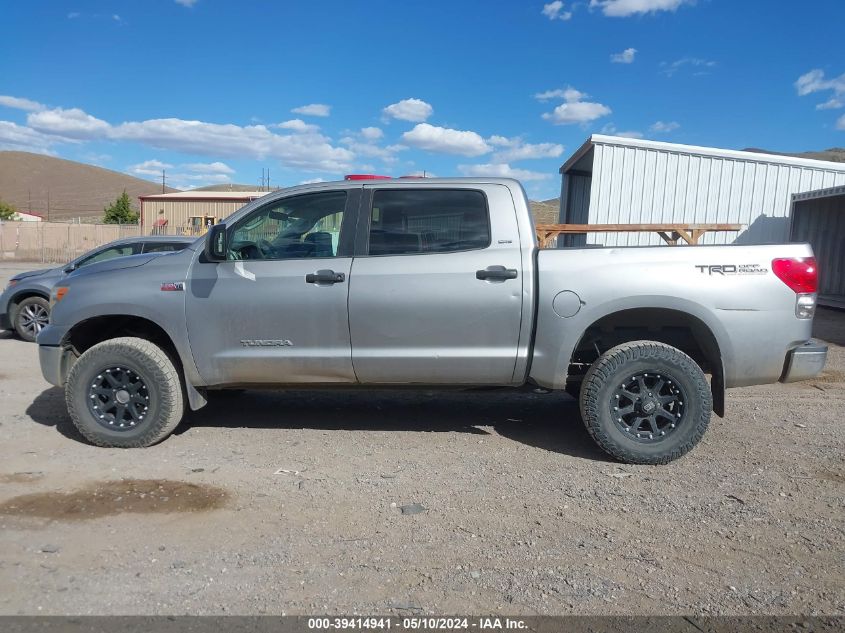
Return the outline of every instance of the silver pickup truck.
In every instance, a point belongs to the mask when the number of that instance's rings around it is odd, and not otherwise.
[[[508,179],[401,179],[326,183],[289,188],[259,198],[211,229],[205,239],[177,254],[133,256],[89,266],[66,277],[52,290],[50,323],[38,337],[41,368],[48,382],[65,388],[68,410],[79,431],[95,445],[144,448],[163,439],[177,427],[187,406],[200,410],[212,390],[273,387],[502,387],[568,391],[577,397],[587,430],[604,451],[629,463],[666,463],[688,452],[704,434],[712,412],[724,415],[725,388],[810,378],[822,370],[828,349],[810,339],[818,276],[809,245],[538,249],[527,198],[519,182]]]

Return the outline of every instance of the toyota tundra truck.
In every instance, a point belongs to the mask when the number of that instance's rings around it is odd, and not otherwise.
[[[167,437],[178,425],[187,407],[198,411],[215,390],[257,388],[524,388],[543,391],[565,390],[577,397],[588,433],[610,456],[627,463],[661,464],[683,456],[701,440],[713,413],[724,416],[726,388],[807,379],[822,371],[828,348],[810,338],[817,290],[817,266],[809,244],[714,246],[539,249],[527,198],[519,182],[502,178],[405,179],[324,183],[282,189],[250,203],[182,252],[163,255],[137,255],[92,265],[68,275],[52,290],[50,323],[38,336],[40,363],[46,381],[64,388],[68,411],[76,427],[92,444],[108,447],[148,447]]]

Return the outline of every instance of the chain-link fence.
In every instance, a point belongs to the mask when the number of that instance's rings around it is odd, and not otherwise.
[[[10,222],[0,222],[0,260],[32,261],[46,263],[62,263],[67,262],[94,248],[115,240],[130,237],[153,234],[164,235],[195,235],[192,230],[180,227],[141,227],[139,225],[91,224],[46,222]]]

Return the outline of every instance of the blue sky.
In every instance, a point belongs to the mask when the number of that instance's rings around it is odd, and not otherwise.
[[[845,1],[701,0],[462,1],[276,2],[181,0],[62,2],[5,2],[0,63],[0,148],[44,152],[158,180],[163,166],[172,186],[185,188],[218,182],[258,183],[262,168],[269,168],[273,186],[336,179],[347,173],[466,175],[513,175],[523,180],[532,198],[555,197],[559,188],[558,166],[592,133],[611,133],[726,148],[762,147],[784,152],[845,146]]]

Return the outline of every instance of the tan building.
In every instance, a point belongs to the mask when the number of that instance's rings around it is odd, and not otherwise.
[[[150,233],[153,227],[163,227],[163,232],[170,234],[186,232],[201,233],[209,223],[216,223],[252,201],[269,193],[265,191],[227,192],[197,191],[186,191],[173,193],[139,196],[141,226],[145,233]]]

